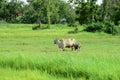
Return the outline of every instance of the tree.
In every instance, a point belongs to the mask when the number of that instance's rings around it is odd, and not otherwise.
[[[5,10],[7,3],[7,1],[5,0],[1,0],[0,3],[0,19],[3,19],[4,20],[6,16],[5,15]]]
[[[110,18],[115,24],[119,24],[120,18],[119,13],[120,15],[120,0],[110,0],[109,8]]]
[[[51,1],[49,0],[47,0],[48,4],[47,5],[47,14],[48,24],[48,28],[50,28],[50,21],[51,23],[50,18],[51,14],[50,13],[50,9]]]
[[[7,0],[2,0],[2,2],[0,2],[1,6],[0,12],[1,16],[1,18],[2,18],[8,22],[16,22],[16,18],[20,15],[17,15],[21,12],[22,6],[22,2],[17,0],[12,0],[9,2],[5,1]]]
[[[48,24],[47,28],[50,28],[51,21],[51,17],[54,11],[56,3],[59,1],[55,0],[51,0],[53,1],[49,0],[39,0],[31,1],[33,0],[28,0],[30,6],[30,3],[33,9],[34,15],[35,13],[38,17],[39,27],[41,24],[42,19],[40,18],[46,19],[42,21],[49,23]]]
[[[70,0],[68,1],[75,5],[76,11],[77,17],[78,15],[77,19],[80,23],[81,24],[86,24],[94,22],[95,20],[94,21],[96,13],[98,6],[96,3],[97,0],[87,0],[87,2],[84,0]]]
[[[118,23],[117,20],[119,21],[120,20],[119,16],[118,16],[120,12],[119,10],[120,6],[119,8],[120,4],[120,0],[103,0],[102,6],[102,10],[103,14],[102,13],[103,17],[102,15],[104,23],[106,21],[111,21],[115,22],[116,25]]]
[[[37,16],[38,20],[37,18],[38,21],[37,21],[39,24],[39,29],[41,26],[41,17],[43,16],[41,16],[43,9],[44,11],[44,6],[45,0],[35,0],[32,5],[33,5],[33,7],[34,11]]]
[[[115,11],[113,17],[114,15],[113,20],[116,25],[120,25],[120,14],[119,16],[120,12],[120,3],[119,3],[117,4],[116,4],[114,8],[115,8]]]
[[[103,18],[103,22],[108,21],[106,20],[110,20],[110,0],[103,0],[102,5],[102,14],[103,12],[102,16]]]
[[[6,0],[2,0],[1,4],[0,7],[1,5],[0,13],[1,18],[5,19],[8,22],[14,23],[18,22],[25,23],[38,23],[40,27],[42,22],[43,23],[47,24],[46,23],[48,24],[48,28],[50,28],[50,24],[52,24],[59,23],[61,19],[66,18],[68,23],[72,23],[75,22],[75,16],[76,18],[75,12],[75,8],[74,8],[70,5],[64,1],[62,0],[27,0],[28,4],[24,4],[19,0],[10,0],[10,2],[6,2]],[[21,16],[18,15],[21,14]]]
[[[64,19],[66,19],[68,24],[74,24],[75,22],[76,15],[75,12],[75,8],[73,8],[73,6],[68,3],[67,3],[63,1],[62,0],[59,4],[59,11],[60,19],[66,18]]]

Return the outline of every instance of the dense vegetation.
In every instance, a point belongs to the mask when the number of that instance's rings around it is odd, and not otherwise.
[[[50,24],[55,24],[67,22],[69,26],[76,26],[76,22],[79,22],[81,25],[86,24],[86,31],[94,32],[99,31],[101,31],[112,34],[115,34],[119,32],[118,27],[119,24],[120,26],[120,15],[119,17],[120,11],[120,0],[102,0],[102,4],[98,5],[97,3],[96,5],[97,0],[86,0],[88,1],[82,0],[69,0],[66,2],[63,0],[27,0],[27,4],[26,4],[19,0],[10,0],[9,2],[6,0],[1,0],[0,3],[0,19],[7,22],[12,23],[36,23],[40,24],[37,27],[32,29],[37,29],[41,28],[41,23],[45,24],[49,24],[45,27],[48,28],[50,28]]]
[[[66,25],[61,25],[55,24],[57,25],[51,25],[51,29],[46,29],[34,31],[31,28],[36,25],[26,24],[2,24],[0,27],[0,57],[0,71],[1,71],[0,75],[0,79],[3,80],[9,79],[14,80],[18,79],[21,80],[35,80],[37,79],[44,80],[74,80],[119,80],[120,78],[120,48],[120,37],[118,36],[112,36],[111,34],[107,34],[102,32],[93,33],[85,32],[84,31],[76,34],[72,34],[68,32],[73,31],[73,27],[66,27]],[[80,51],[71,51],[71,49],[66,49],[65,53],[59,49],[52,41],[56,38],[64,38],[74,37],[82,46]],[[83,30],[82,26],[78,26],[78,29],[82,31]]]

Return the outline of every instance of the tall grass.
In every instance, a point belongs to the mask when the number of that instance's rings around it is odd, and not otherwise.
[[[4,27],[0,27],[0,33],[1,31],[0,38],[0,70],[4,69],[3,71],[9,70],[10,68],[11,73],[18,71],[19,72],[24,75],[24,72],[28,72],[27,74],[33,75],[32,72],[36,74],[39,72],[41,73],[45,73],[42,78],[44,80],[51,80],[55,79],[55,80],[59,79],[65,80],[63,79],[74,80],[74,79],[81,80],[120,80],[120,44],[120,37],[118,36],[114,36],[103,33],[94,33],[82,32],[75,34],[69,34],[68,32],[72,30],[73,30],[73,28],[64,26],[60,27],[60,25],[52,25],[52,28],[43,30],[32,31],[32,25],[26,25],[22,24],[21,23],[22,27],[17,27],[17,25],[10,24],[6,24],[9,26],[2,28]],[[82,44],[81,50],[79,51],[71,51],[70,49],[66,49],[66,51],[64,52],[60,50],[57,46],[53,44],[53,40],[56,38],[68,38],[71,37],[76,38],[77,41]],[[77,28],[81,29],[81,25]],[[50,74],[52,77],[51,79],[49,76]],[[37,78],[41,80],[41,77]],[[4,78],[2,76],[1,80]],[[38,76],[40,75],[36,75],[36,77]],[[36,78],[32,79],[36,80]],[[47,78],[44,77],[47,76]],[[13,28],[11,27],[14,26]],[[57,26],[59,27],[54,27]],[[38,72],[33,72],[36,71]]]
[[[96,80],[100,79],[101,80],[108,80],[108,78],[111,78],[113,80],[119,80],[120,78],[119,74],[120,72],[119,65],[120,67],[119,61],[120,63],[120,57],[115,56],[103,55],[98,57],[98,55],[94,55],[76,54],[70,54],[64,53],[66,54],[41,54],[33,55],[35,54],[30,55],[18,54],[14,55],[6,54],[1,54],[0,59],[0,67],[5,68],[9,68],[17,70],[29,70],[27,69],[34,70],[38,70],[43,72],[47,72],[47,73],[52,75],[64,77],[68,78],[71,77],[75,78],[84,77],[86,79],[95,79],[96,77]]]

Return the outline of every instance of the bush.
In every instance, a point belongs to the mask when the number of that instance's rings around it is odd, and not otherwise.
[[[98,23],[94,23],[87,25],[85,31],[92,32],[98,32],[96,31],[100,32],[104,30],[103,29],[105,25],[103,23],[97,22]]]
[[[69,23],[68,22],[68,26],[71,27],[75,27],[76,28],[79,24],[79,22],[75,21],[77,22]]]
[[[78,33],[79,31],[80,30],[76,27],[74,30],[74,33]]]
[[[22,16],[18,16],[17,18],[16,16],[16,21],[14,22],[18,23],[21,23],[22,21]]]
[[[105,25],[104,32],[111,34],[117,34],[118,33],[118,29],[113,22],[108,22],[110,21],[106,22],[105,21]]]
[[[113,22],[107,21],[103,23],[102,22],[92,23],[93,24],[86,25],[85,31],[92,32],[101,32],[102,31],[106,33],[115,35],[116,34],[119,32],[119,28],[116,26],[115,25]]]
[[[36,26],[32,27],[32,30],[36,30],[40,29],[40,26]]]

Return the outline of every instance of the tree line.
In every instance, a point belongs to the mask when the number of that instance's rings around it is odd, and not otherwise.
[[[105,30],[103,31],[110,33],[117,32],[115,28],[114,27],[115,25],[119,25],[120,23],[120,0],[102,0],[102,4],[100,5],[96,4],[97,0],[68,0],[67,2],[64,0],[27,0],[27,4],[19,0],[11,0],[9,1],[5,0],[1,0],[0,3],[0,20],[3,20],[9,23],[38,23],[39,25],[39,27],[41,27],[41,23],[46,24],[48,24],[48,26],[46,27],[50,28],[50,24],[56,24],[60,23],[62,19],[66,19],[66,21],[69,25],[73,25],[77,22],[76,21],[80,23],[82,25],[86,25],[86,31],[92,31],[92,32],[96,31],[100,31],[104,29],[105,27]]]

